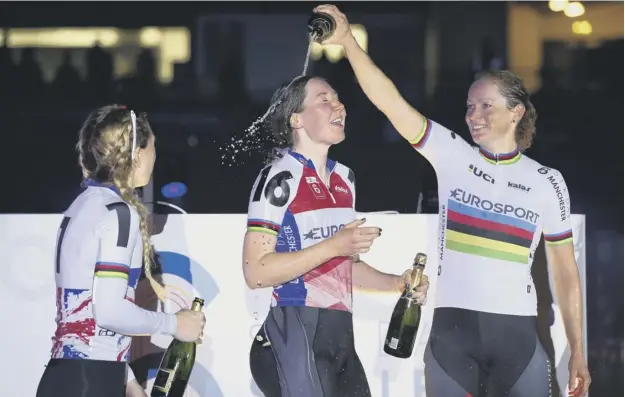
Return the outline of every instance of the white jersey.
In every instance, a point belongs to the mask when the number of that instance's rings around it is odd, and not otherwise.
[[[564,244],[572,242],[569,197],[565,181],[557,170],[545,167],[525,156],[517,149],[510,153],[495,155],[481,148],[474,148],[454,133],[431,120],[426,120],[423,130],[410,144],[432,164],[437,174],[439,203],[439,236],[438,253],[440,262],[435,307],[453,307],[498,314],[523,315],[537,315],[537,303],[531,268],[534,254],[543,232],[546,244]]]
[[[140,308],[134,304],[134,291],[141,273],[142,259],[142,242],[139,230],[139,217],[136,210],[123,201],[114,189],[87,181],[88,187],[74,201],[65,213],[58,233],[55,257],[55,268],[57,311],[57,328],[53,338],[52,358],[75,359],[88,359],[112,361],[128,361],[131,339],[129,335],[163,333],[174,334],[177,324],[175,315],[148,311]]]

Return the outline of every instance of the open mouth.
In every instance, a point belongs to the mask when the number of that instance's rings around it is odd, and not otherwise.
[[[331,122],[332,125],[344,127],[345,123],[345,118],[343,117],[340,117],[333,119]]]

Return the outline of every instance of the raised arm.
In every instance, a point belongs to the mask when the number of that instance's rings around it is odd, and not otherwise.
[[[315,11],[329,14],[336,20],[336,27],[332,36],[322,44],[335,44],[342,45],[359,83],[364,92],[369,99],[389,120],[401,135],[438,170],[456,151],[471,149],[468,144],[446,128],[428,119],[410,105],[402,96],[392,81],[378,68],[365,51],[361,48],[352,34],[346,16],[333,5],[323,5],[315,8]]]
[[[391,122],[400,134],[408,141],[414,141],[424,128],[425,118],[404,99],[394,84],[375,64],[367,54],[359,45],[350,30],[346,16],[333,5],[323,5],[316,8],[315,11],[330,14],[335,20],[337,25],[334,34],[323,44],[338,44],[343,46],[349,61],[361,87],[368,98]]]

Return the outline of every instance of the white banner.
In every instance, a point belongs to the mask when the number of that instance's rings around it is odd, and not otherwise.
[[[252,339],[265,317],[269,306],[270,289],[250,291],[244,283],[241,268],[241,251],[246,222],[246,215],[162,215],[155,220],[157,230],[153,239],[164,274],[165,283],[175,286],[175,296],[162,307],[153,296],[147,282],[141,280],[137,292],[137,301],[143,306],[155,310],[178,311],[180,299],[190,302],[195,295],[204,298],[207,322],[203,344],[198,347],[197,359],[186,397],[262,397],[250,375],[248,354]],[[61,215],[0,215],[0,249],[5,261],[3,274],[0,280],[0,310],[5,324],[0,329],[0,338],[5,359],[0,361],[0,388],[6,396],[34,397],[40,377],[49,358],[56,313],[53,264],[57,231],[61,220]],[[391,311],[398,297],[393,294],[355,292],[354,297],[354,313],[356,348],[367,373],[373,397],[425,397],[423,378],[423,353],[429,331],[436,287],[437,251],[437,215],[391,215],[369,214],[367,224],[380,226],[384,231],[364,260],[381,271],[399,274],[409,267],[417,251],[427,253],[431,286],[429,303],[425,307],[419,330],[418,342],[412,357],[408,359],[396,359],[383,353],[382,345]],[[566,393],[568,355],[566,338],[556,303],[550,304],[552,299],[544,271],[536,270],[534,276],[539,296],[539,317],[544,318],[547,351],[551,343],[561,392]],[[133,367],[139,380],[149,377],[145,388],[151,389],[154,373],[163,351],[172,338],[163,336],[134,338],[132,351]],[[585,286],[584,216],[574,215],[573,219],[576,254],[583,286]],[[542,261],[544,270],[544,250],[537,250],[535,268]]]

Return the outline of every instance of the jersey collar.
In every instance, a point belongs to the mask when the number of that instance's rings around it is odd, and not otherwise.
[[[117,194],[120,195],[120,193],[116,186],[112,184],[108,183],[103,183],[95,180],[93,179],[87,178],[82,181],[81,186],[82,187],[86,189],[87,188],[91,186],[96,187],[101,187],[108,188],[113,191]]]
[[[482,158],[489,163],[493,164],[502,165],[509,165],[513,164],[517,162],[521,159],[522,154],[517,145],[513,151],[506,153],[492,153],[480,146],[479,148],[479,152]]]
[[[294,151],[294,150],[290,149],[288,153],[303,165],[316,171],[315,167],[312,161],[301,154]],[[333,171],[336,165],[336,162],[328,158],[326,162],[326,166],[329,172]]]

